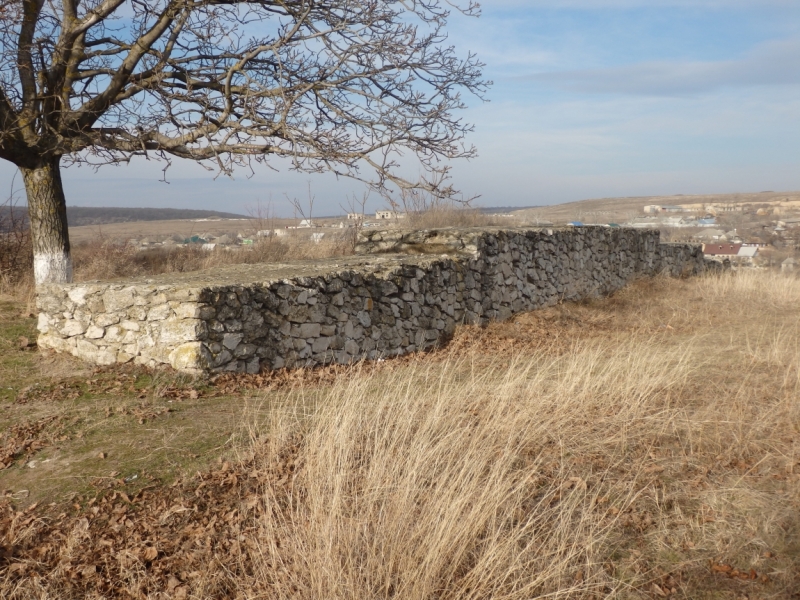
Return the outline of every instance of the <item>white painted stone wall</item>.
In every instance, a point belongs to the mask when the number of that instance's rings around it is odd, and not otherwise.
[[[341,363],[409,353],[445,342],[459,323],[484,323],[560,302],[607,294],[636,278],[666,272],[674,276],[694,275],[720,266],[705,260],[699,246],[680,244],[660,244],[658,231],[594,227],[555,229],[451,229],[418,232],[370,231],[363,234],[354,257],[276,265],[242,265],[186,274],[169,274],[150,279],[41,286],[38,290],[40,348],[66,352],[100,365],[131,362],[150,366],[169,365],[178,370],[197,373],[227,371],[256,373],[263,369]]]

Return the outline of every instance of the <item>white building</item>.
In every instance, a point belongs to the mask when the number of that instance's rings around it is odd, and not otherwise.
[[[405,218],[405,214],[396,211],[386,210],[381,211],[376,211],[375,218],[378,220],[385,220],[398,219]]]

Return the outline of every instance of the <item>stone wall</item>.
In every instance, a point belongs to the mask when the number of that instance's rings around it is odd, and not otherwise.
[[[354,257],[286,264],[240,265],[205,271],[131,280],[43,286],[38,289],[40,348],[51,348],[102,365],[133,362],[150,366],[166,365],[187,372],[231,371],[255,373],[263,369],[338,363],[409,353],[443,343],[459,323],[481,323],[509,318],[512,314],[571,300],[611,293],[635,278],[665,272],[675,276],[697,274],[712,267],[697,245],[660,244],[658,231],[592,227],[558,229],[451,229],[419,232],[367,231],[361,237]]]

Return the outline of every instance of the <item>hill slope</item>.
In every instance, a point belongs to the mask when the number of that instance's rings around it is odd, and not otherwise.
[[[206,210],[162,208],[89,207],[66,207],[69,226],[97,225],[126,222],[213,218],[246,218],[246,215]]]
[[[757,204],[788,200],[800,200],[800,192],[770,192],[723,194],[626,197],[593,199],[524,209],[517,209],[514,214],[523,219],[545,219],[558,223],[574,220],[589,222],[625,221],[642,214],[642,210],[645,205],[719,204],[745,202]]]

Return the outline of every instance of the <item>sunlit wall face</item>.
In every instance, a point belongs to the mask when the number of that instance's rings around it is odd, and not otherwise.
[[[539,205],[596,197],[800,189],[800,151],[795,144],[800,135],[800,2],[785,0],[485,0],[481,19],[452,16],[450,41],[463,53],[474,50],[486,64],[485,77],[494,81],[487,103],[468,97],[470,108],[461,115],[476,126],[470,140],[479,147],[479,159],[452,165],[456,187],[469,196],[480,195],[482,205]],[[347,196],[364,191],[359,183],[323,175],[294,174],[276,160],[277,171],[239,172],[233,180],[211,175],[194,163],[175,161],[167,176],[168,184],[161,182],[163,164],[138,159],[126,167],[66,170],[65,181],[68,204],[90,206],[158,206],[207,208],[244,213],[257,202],[271,202],[278,215],[292,216],[289,198],[307,196],[310,181],[317,214],[346,213]],[[0,188],[4,197],[11,188],[15,170],[9,163],[0,163]],[[374,211],[385,203],[374,193],[366,209]]]

